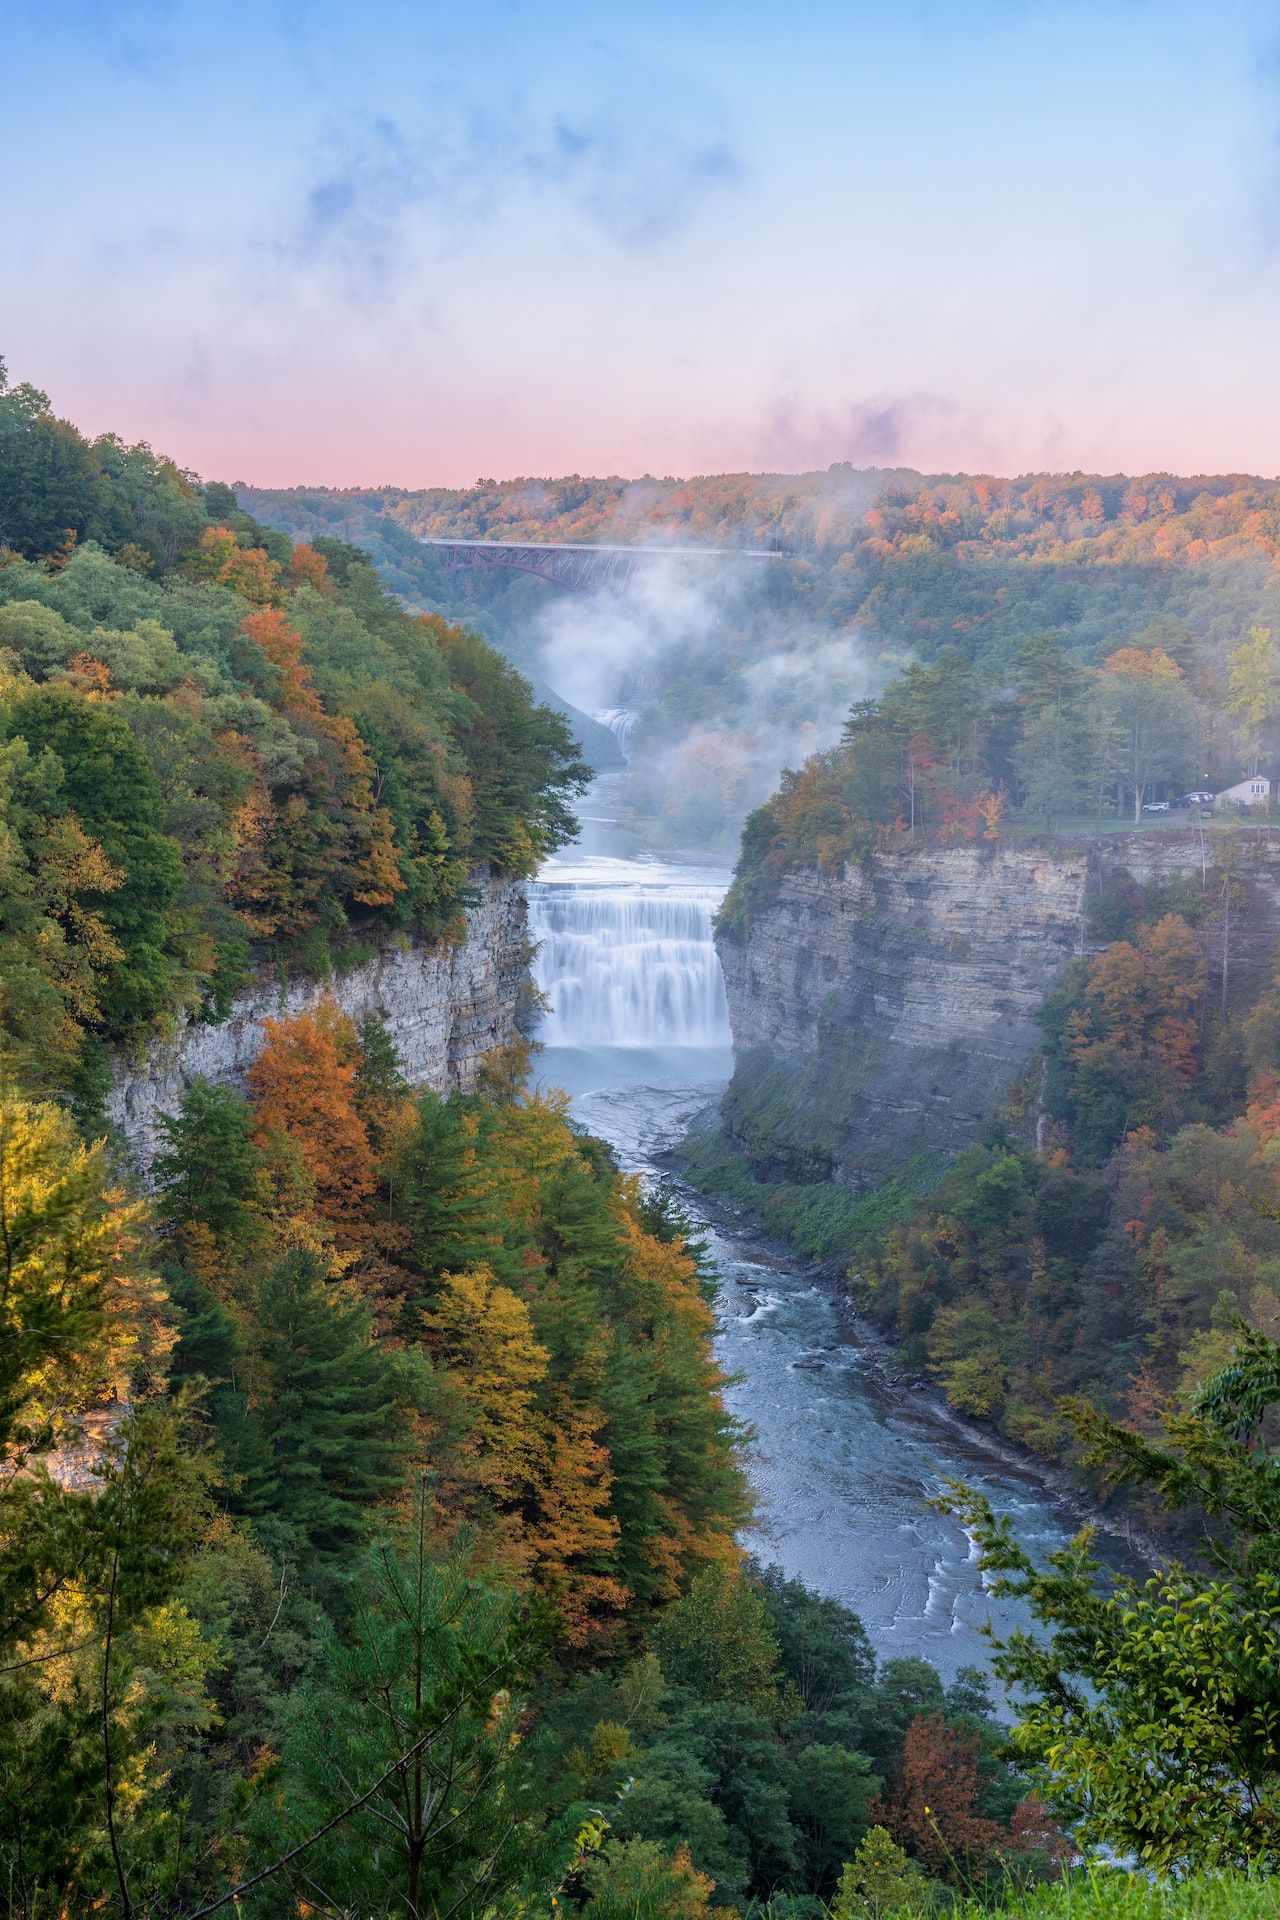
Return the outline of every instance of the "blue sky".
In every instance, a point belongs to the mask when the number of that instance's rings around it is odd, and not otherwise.
[[[0,354],[86,428],[146,438],[204,473],[265,483],[466,484],[481,475],[615,471],[634,474],[897,461],[933,469],[1280,470],[1280,15],[1273,4],[1069,0],[821,4],[436,4],[271,0],[252,6],[0,2],[7,73],[0,139],[7,217],[0,295]]]

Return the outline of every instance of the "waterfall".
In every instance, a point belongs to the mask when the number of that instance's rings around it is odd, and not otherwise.
[[[531,936],[540,943],[533,970],[536,983],[552,1007],[538,1036],[549,1045],[567,1047],[606,1046],[701,1048],[728,1046],[730,1040],[722,974],[712,940],[711,921],[724,887],[681,879],[676,870],[619,862],[629,871],[612,885],[588,873],[576,879],[546,878],[529,888]]]
[[[631,735],[640,716],[636,710],[619,707],[607,707],[594,712],[591,717],[613,734],[624,759],[629,759]]]

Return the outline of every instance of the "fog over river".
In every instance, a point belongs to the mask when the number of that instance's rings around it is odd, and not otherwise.
[[[893,1384],[891,1356],[860,1334],[837,1290],[754,1237],[750,1226],[687,1192],[683,1196],[708,1242],[720,1276],[717,1350],[723,1367],[738,1378],[726,1396],[733,1411],[754,1430],[749,1465],[758,1505],[750,1549],[859,1613],[881,1658],[921,1654],[950,1679],[961,1666],[988,1663],[983,1620],[1008,1628],[1022,1612],[987,1595],[965,1530],[929,1506],[947,1475],[963,1476],[1014,1517],[1020,1538],[1038,1555],[1066,1541],[1081,1516],[1006,1452],[970,1433],[929,1395]],[[580,841],[546,866],[531,893],[531,932],[541,944],[534,973],[553,1010],[544,1021],[538,1079],[569,1090],[576,1118],[613,1147],[622,1168],[650,1175],[695,1114],[714,1100],[731,1073],[728,1020],[710,920],[730,878],[726,869],[649,856],[610,816],[611,786],[602,780],[583,803]]]

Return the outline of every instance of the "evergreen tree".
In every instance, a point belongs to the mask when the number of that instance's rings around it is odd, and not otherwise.
[[[497,1173],[488,1163],[488,1150],[494,1126],[493,1112],[476,1098],[452,1094],[446,1099],[427,1091],[419,1103],[417,1125],[405,1151],[400,1170],[401,1207],[413,1234],[409,1258],[415,1270],[430,1282],[445,1273],[461,1273],[487,1263],[501,1279],[509,1277],[504,1245],[503,1198]],[[433,1289],[427,1286],[423,1296],[430,1299]]]
[[[311,1903],[322,1889],[325,1903],[341,1911],[470,1917],[490,1912],[508,1890],[554,1876],[527,1817],[533,1806],[524,1781],[515,1733],[519,1707],[514,1690],[529,1678],[540,1630],[519,1614],[508,1597],[471,1579],[460,1560],[438,1562],[430,1555],[422,1500],[414,1537],[401,1551],[385,1546],[370,1554],[359,1570],[351,1635],[332,1636],[318,1674],[296,1701],[284,1742],[280,1794],[262,1837],[265,1851],[275,1852],[281,1837],[305,1836],[367,1794],[347,1821],[301,1857],[294,1879],[297,1894]],[[258,1912],[279,1912],[277,1887]]]
[[[163,1115],[160,1124],[168,1145],[155,1161],[153,1174],[160,1197],[158,1209],[162,1219],[175,1226],[201,1225],[216,1239],[241,1244],[253,1235],[262,1180],[262,1158],[252,1138],[252,1114],[245,1099],[233,1089],[198,1078],[185,1090],[178,1115]]]
[[[254,1311],[255,1357],[261,1381],[252,1412],[263,1450],[261,1462],[248,1476],[243,1503],[254,1515],[273,1515],[316,1554],[329,1561],[350,1552],[366,1531],[369,1510],[401,1486],[408,1448],[406,1415],[407,1379],[398,1357],[373,1343],[370,1310],[332,1282],[318,1256],[297,1249],[280,1261],[263,1285]]]

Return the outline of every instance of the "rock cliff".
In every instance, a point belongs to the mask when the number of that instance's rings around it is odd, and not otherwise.
[[[475,902],[468,910],[466,940],[454,946],[389,945],[366,962],[330,982],[263,983],[237,997],[230,1018],[218,1024],[191,1022],[172,1043],[154,1045],[140,1063],[121,1067],[106,1103],[108,1117],[145,1169],[160,1146],[160,1117],[177,1110],[186,1087],[199,1076],[217,1082],[240,1083],[262,1045],[263,1021],[311,1009],[326,993],[356,1019],[372,1011],[386,1023],[408,1081],[443,1091],[471,1088],[482,1055],[515,1039],[529,957],[526,900],[519,882],[481,879],[474,883]]]
[[[807,1181],[833,1178],[853,1187],[879,1180],[914,1157],[951,1153],[980,1136],[1008,1088],[1034,1059],[1040,1038],[1035,1013],[1071,958],[1101,943],[1090,936],[1090,894],[1160,887],[1183,875],[1208,892],[1227,880],[1196,835],[1150,834],[1061,841],[1050,845],[925,847],[872,855],[833,877],[808,869],[785,874],[776,901],[755,915],[745,944],[723,933],[718,939],[734,1039],[735,1075],[722,1109],[726,1131],[764,1177]],[[1266,965],[1280,930],[1280,849],[1259,835],[1230,849],[1233,919],[1224,931],[1217,919],[1202,934],[1212,974],[1227,951],[1230,981],[1237,985]]]

